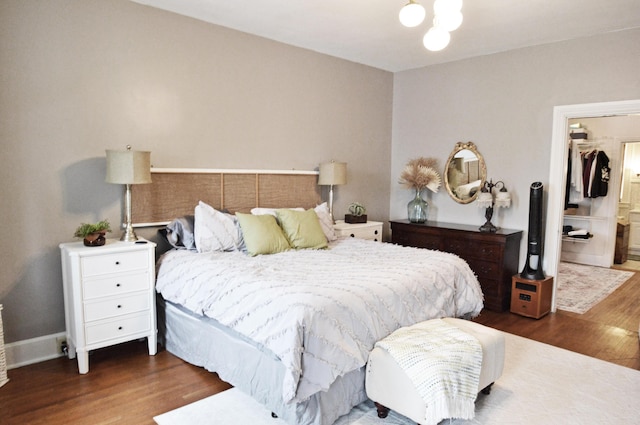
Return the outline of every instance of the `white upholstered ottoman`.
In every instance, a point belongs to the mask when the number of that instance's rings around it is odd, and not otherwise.
[[[423,423],[426,412],[426,404],[407,375],[387,351],[376,346],[370,354],[367,365],[365,385],[367,396],[376,403],[379,418],[385,418],[391,409],[419,423]],[[505,345],[504,335],[499,331],[468,320],[449,318],[445,318],[445,322],[456,327],[466,333],[475,337],[480,343],[482,347],[482,361],[478,388],[478,392],[489,394],[491,386],[503,373]]]

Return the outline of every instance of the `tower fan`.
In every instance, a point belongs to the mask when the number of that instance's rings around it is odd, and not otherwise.
[[[545,276],[542,267],[543,238],[542,231],[542,216],[543,186],[541,182],[533,182],[530,187],[530,201],[529,216],[528,239],[527,259],[524,268],[520,274],[520,278],[532,280],[544,280]]]

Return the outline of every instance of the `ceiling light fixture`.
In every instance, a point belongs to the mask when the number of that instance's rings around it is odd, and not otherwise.
[[[413,0],[409,0],[409,2],[400,10],[399,15],[399,19],[402,25],[406,27],[415,27],[419,25],[425,20],[426,12],[423,6]]]
[[[433,6],[434,14],[433,25],[423,38],[423,43],[426,48],[431,51],[439,51],[445,48],[449,43],[451,38],[449,33],[459,28],[463,20],[463,16],[461,11],[463,0],[435,0]],[[400,10],[399,16],[400,22],[407,27],[414,27],[421,24],[425,18],[426,13],[424,7],[412,0]]]
[[[439,51],[445,48],[449,44],[450,40],[450,36],[449,32],[444,29],[440,27],[434,26],[426,33],[423,39],[423,43],[426,48],[431,51]]]

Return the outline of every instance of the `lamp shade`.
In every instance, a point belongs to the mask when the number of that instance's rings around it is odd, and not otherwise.
[[[491,193],[489,192],[481,191],[478,195],[476,202],[479,208],[488,208],[492,206],[493,202],[493,197]]]
[[[342,185],[346,184],[347,180],[346,176],[347,168],[347,164],[344,162],[333,162],[320,164],[319,169],[319,174],[318,185]]]
[[[506,208],[510,207],[511,202],[511,198],[510,193],[505,189],[503,189],[496,193],[495,204],[496,207],[499,208],[501,207]]]
[[[124,151],[106,150],[106,156],[107,168],[105,181],[109,183],[120,184],[142,184],[151,183],[150,162],[150,152],[146,151],[136,151],[128,150]]]

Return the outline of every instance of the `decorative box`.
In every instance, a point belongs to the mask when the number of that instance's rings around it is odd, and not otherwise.
[[[358,216],[350,214],[345,214],[345,222],[350,224],[359,223],[366,223],[367,221],[367,216],[366,214]]]

